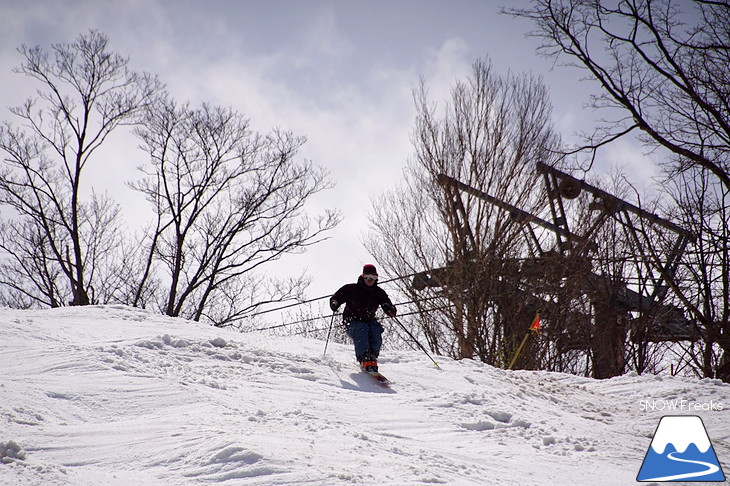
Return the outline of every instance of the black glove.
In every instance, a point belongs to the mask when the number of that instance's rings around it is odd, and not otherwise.
[[[395,306],[391,304],[385,303],[381,306],[383,310],[389,317],[395,317],[397,311]]]
[[[330,301],[330,307],[333,312],[336,312],[338,309],[340,305],[340,304],[336,299],[332,298]]]

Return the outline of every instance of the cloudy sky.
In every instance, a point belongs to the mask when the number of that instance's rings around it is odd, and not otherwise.
[[[363,247],[372,197],[396,183],[412,151],[409,137],[415,114],[411,94],[420,76],[427,80],[433,100],[444,100],[455,79],[466,77],[474,60],[488,56],[499,72],[530,72],[541,76],[551,92],[556,126],[566,140],[596,117],[583,108],[592,87],[577,70],[557,66],[536,54],[537,40],[525,37],[531,24],[499,13],[501,7],[525,5],[526,1],[488,0],[119,0],[0,0],[0,120],[13,120],[6,107],[19,104],[33,92],[28,80],[11,71],[22,61],[15,48],[22,44],[49,47],[51,43],[68,42],[91,29],[98,29],[110,38],[111,50],[129,56],[132,69],[157,74],[176,99],[230,106],[249,117],[255,129],[264,132],[278,126],[309,138],[300,155],[328,169],[337,186],[313,200],[310,209],[313,214],[328,206],[340,209],[345,219],[326,242],[302,255],[287,259],[277,270],[298,273],[306,269],[314,281],[308,293],[310,298],[328,294],[355,278],[363,264],[372,260]],[[127,222],[133,226],[145,203],[120,181],[135,179],[135,168],[146,161],[134,138],[120,132],[89,175],[98,190],[107,190],[127,208]],[[595,170],[606,171],[616,165],[643,182],[648,173],[638,161],[642,153],[628,142],[605,151]]]

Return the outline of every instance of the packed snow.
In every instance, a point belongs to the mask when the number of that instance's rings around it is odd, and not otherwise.
[[[395,383],[387,390],[356,368],[351,346],[331,343],[323,358],[324,341],[240,333],[121,306],[24,311],[0,308],[0,484],[5,485],[304,485],[628,485],[634,483],[660,419],[664,415],[700,415],[727,476],[730,459],[730,386],[717,380],[630,375],[602,381],[556,373],[500,370],[471,360],[438,359],[441,371],[417,351],[385,351],[381,356],[381,371]]]

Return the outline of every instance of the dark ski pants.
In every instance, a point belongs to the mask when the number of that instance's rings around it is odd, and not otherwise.
[[[377,359],[382,345],[382,334],[384,329],[380,323],[374,320],[370,321],[364,321],[354,320],[349,323],[347,327],[347,334],[353,341],[357,360],[361,361],[369,359]]]

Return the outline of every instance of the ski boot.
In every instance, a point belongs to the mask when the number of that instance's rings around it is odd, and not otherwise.
[[[377,356],[370,352],[366,352],[368,353],[364,353],[360,362],[360,365],[363,370],[368,373],[377,373],[378,369]]]

